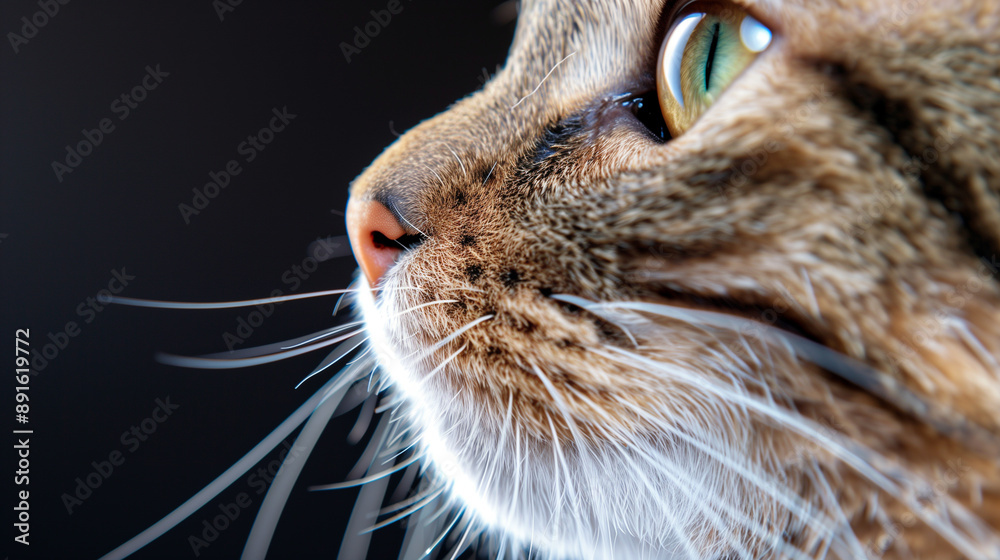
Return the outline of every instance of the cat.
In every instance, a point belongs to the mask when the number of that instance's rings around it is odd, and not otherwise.
[[[323,363],[327,367],[363,342],[369,348],[289,420],[308,421],[296,445],[305,450],[350,385],[361,380],[382,391],[384,413],[369,451],[398,459],[395,467],[368,470],[359,504],[381,505],[389,473],[421,468],[414,495],[388,511],[379,526],[410,516],[403,559],[443,550],[458,555],[474,544],[494,557],[581,558],[839,558],[1000,559],[1000,48],[1000,4],[962,0],[946,3],[906,0],[584,1],[524,0],[507,64],[483,89],[399,137],[352,185],[346,223],[362,273],[350,294],[365,329],[344,336],[348,345]],[[266,527],[289,489],[276,481],[257,523]],[[261,558],[269,537],[255,526],[247,551]],[[300,460],[285,475],[294,481]]]

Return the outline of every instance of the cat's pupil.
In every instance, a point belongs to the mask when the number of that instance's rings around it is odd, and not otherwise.
[[[714,25],[712,31],[712,37],[706,64],[705,75],[705,88],[707,92],[710,88],[710,80],[712,73],[712,69],[719,41],[720,31],[720,23],[716,22]]]

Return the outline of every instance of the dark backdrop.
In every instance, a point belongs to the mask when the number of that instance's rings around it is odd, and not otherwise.
[[[14,436],[8,435],[4,525],[10,558],[97,558],[158,520],[237,460],[307,398],[323,380],[292,388],[323,355],[311,355],[248,370],[209,371],[172,368],[151,360],[157,350],[192,355],[221,351],[251,310],[177,311],[89,305],[99,290],[128,281],[121,295],[172,300],[207,301],[264,297],[276,289],[297,293],[347,287],[357,265],[345,252],[292,280],[315,239],[344,236],[343,211],[350,181],[400,133],[472,91],[504,60],[514,25],[494,10],[501,1],[400,1],[388,23],[370,22],[389,0],[326,2],[245,0],[218,16],[226,0],[172,2],[5,0],[0,8],[0,96],[0,271],[5,379],[2,402],[8,413],[7,427],[34,429],[30,441],[30,547],[12,544]],[[356,492],[307,492],[307,485],[342,481],[362,449],[344,441],[356,415],[346,415],[330,424],[295,488],[272,544],[270,558],[335,558]],[[134,557],[139,558],[194,558],[187,539],[240,492],[248,491],[253,503],[199,558],[237,558],[262,498],[239,481],[208,506]],[[345,319],[331,316],[335,298],[282,304],[236,348],[282,340],[316,331]],[[16,328],[28,328],[36,356],[27,425],[15,419],[14,340]],[[241,143],[270,123],[274,108],[296,116],[252,159]],[[166,398],[177,407],[144,442],[122,441],[122,433],[143,423]],[[198,200],[192,189],[200,189],[233,159],[242,169],[212,199]],[[372,558],[390,557],[403,533],[397,525],[379,532]],[[68,512],[64,501],[87,476],[101,485]],[[124,461],[106,476],[93,473],[116,451]],[[340,43],[362,45],[348,63]],[[372,31],[367,46],[354,28]],[[182,215],[180,203],[201,211]]]

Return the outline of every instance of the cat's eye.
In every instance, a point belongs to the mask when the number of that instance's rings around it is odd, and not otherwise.
[[[685,7],[676,17],[662,44],[656,72],[658,96],[664,119],[672,135],[676,137],[688,129],[738,75],[772,42],[772,31],[744,10],[730,4],[715,2],[693,2]]]

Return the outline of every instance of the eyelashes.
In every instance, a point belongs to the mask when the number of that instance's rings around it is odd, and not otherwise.
[[[675,16],[661,46],[656,70],[657,94],[664,120],[672,136],[678,136],[687,130],[712,104],[733,80],[770,45],[773,35],[770,29],[741,8],[734,5],[707,1],[696,1],[689,4]]]

